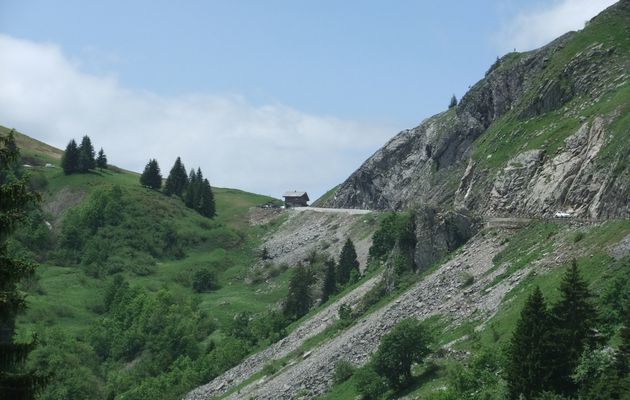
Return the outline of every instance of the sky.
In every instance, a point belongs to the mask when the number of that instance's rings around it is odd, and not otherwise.
[[[581,29],[585,22],[616,1],[610,0],[480,0],[473,2],[446,2],[435,0],[348,1],[242,0],[219,1],[111,0],[101,2],[78,0],[0,0],[0,123],[63,149],[70,139],[89,135],[96,148],[103,147],[110,163],[140,173],[150,158],[156,158],[165,177],[178,155],[188,169],[200,167],[213,186],[238,188],[279,198],[286,190],[306,190],[313,200],[346,178],[397,132],[417,125],[425,118],[445,110],[453,93],[460,98],[484,73],[497,57],[513,50],[533,50],[567,31]]]

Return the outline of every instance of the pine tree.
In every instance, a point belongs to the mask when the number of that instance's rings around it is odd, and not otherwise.
[[[68,144],[61,159],[61,165],[63,170],[66,175],[69,175],[73,173],[78,172],[79,168],[79,151],[76,143],[73,138]]]
[[[622,377],[626,376],[630,374],[630,301],[624,306],[623,325],[620,332],[621,343],[615,357],[615,365],[619,376]]]
[[[208,180],[204,178],[200,188],[199,201],[199,207],[197,211],[202,215],[208,218],[213,218],[216,214],[215,202],[213,192]]]
[[[345,285],[350,279],[351,273],[354,269],[358,275],[359,271],[359,263],[357,259],[357,254],[353,242],[348,238],[342,249],[339,259],[337,275],[337,282],[341,285]]]
[[[525,399],[529,399],[542,392],[549,389],[551,385],[551,379],[549,354],[553,347],[551,340],[551,329],[550,325],[551,319],[545,300],[540,289],[536,287],[525,303],[508,348],[508,358],[505,370],[510,399],[517,399],[522,395]]]
[[[176,160],[171,170],[165,184],[164,190],[167,195],[171,195],[182,196],[187,186],[188,182],[188,177],[184,166],[179,156]]]
[[[322,304],[326,302],[332,294],[336,293],[337,289],[336,282],[336,271],[335,264],[334,260],[329,259],[325,263],[326,269],[322,289],[322,293],[321,302]]]
[[[284,306],[284,314],[288,319],[297,320],[308,312],[312,304],[312,297],[310,291],[310,285],[312,282],[313,277],[311,271],[306,267],[300,264],[294,270],[289,282],[288,294]]]
[[[150,159],[145,168],[140,178],[140,182],[142,186],[148,187],[155,190],[160,190],[162,183],[162,177],[158,163],[156,159]]]
[[[455,95],[453,93],[453,97],[452,95],[449,105],[449,109],[450,109],[457,106],[458,102],[458,101]]]
[[[203,181],[202,175],[200,169],[198,169],[199,174],[196,173],[194,169],[191,169],[189,175],[187,188],[184,197],[184,203],[188,208],[197,209],[199,205],[200,195],[200,188]],[[199,176],[199,179],[196,178]]]
[[[102,170],[108,168],[107,159],[107,158],[103,150],[103,148],[100,148],[96,160],[96,167]]]
[[[38,196],[28,190],[28,180],[24,178],[18,179],[10,172],[19,159],[19,153],[15,144],[13,130],[6,136],[0,136],[0,199],[0,261],[0,327],[0,399],[33,399],[39,382],[33,373],[24,372],[22,367],[26,358],[34,346],[34,342],[26,343],[15,343],[14,339],[17,314],[25,308],[24,295],[18,290],[17,285],[20,280],[33,274],[35,265],[15,259],[9,256],[7,246],[8,237],[26,217],[26,209],[38,200]]]
[[[594,328],[597,320],[597,311],[590,301],[592,296],[586,283],[580,275],[576,260],[573,260],[571,266],[566,272],[560,284],[561,300],[552,307],[553,333],[555,345],[553,355],[552,378],[555,391],[567,395],[575,393],[577,388],[571,377],[580,360],[582,353],[587,346],[592,346],[595,342]]]
[[[78,167],[79,171],[85,173],[92,169],[94,169],[96,165],[95,160],[95,153],[90,139],[86,134],[82,139],[81,143],[78,149],[79,153],[78,162]]]

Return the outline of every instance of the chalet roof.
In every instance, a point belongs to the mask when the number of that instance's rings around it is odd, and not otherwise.
[[[306,196],[308,200],[308,194],[304,191],[288,191],[284,193],[283,197],[299,197]]]

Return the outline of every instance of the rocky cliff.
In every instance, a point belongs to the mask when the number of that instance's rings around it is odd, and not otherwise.
[[[577,216],[592,219],[630,217],[630,175],[630,56],[630,2],[626,0],[616,4],[589,22],[583,30],[566,34],[544,47],[527,53],[511,53],[498,60],[478,83],[473,86],[456,107],[425,120],[418,127],[400,132],[350,176],[325,204],[331,207],[385,209],[401,209],[422,205],[431,205],[446,209],[466,209],[475,214],[511,216],[549,216],[558,211],[571,211]]]

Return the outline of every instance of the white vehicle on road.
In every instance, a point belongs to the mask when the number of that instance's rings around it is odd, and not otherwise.
[[[566,212],[556,212],[554,215],[555,218],[570,218],[571,216],[571,214]]]

